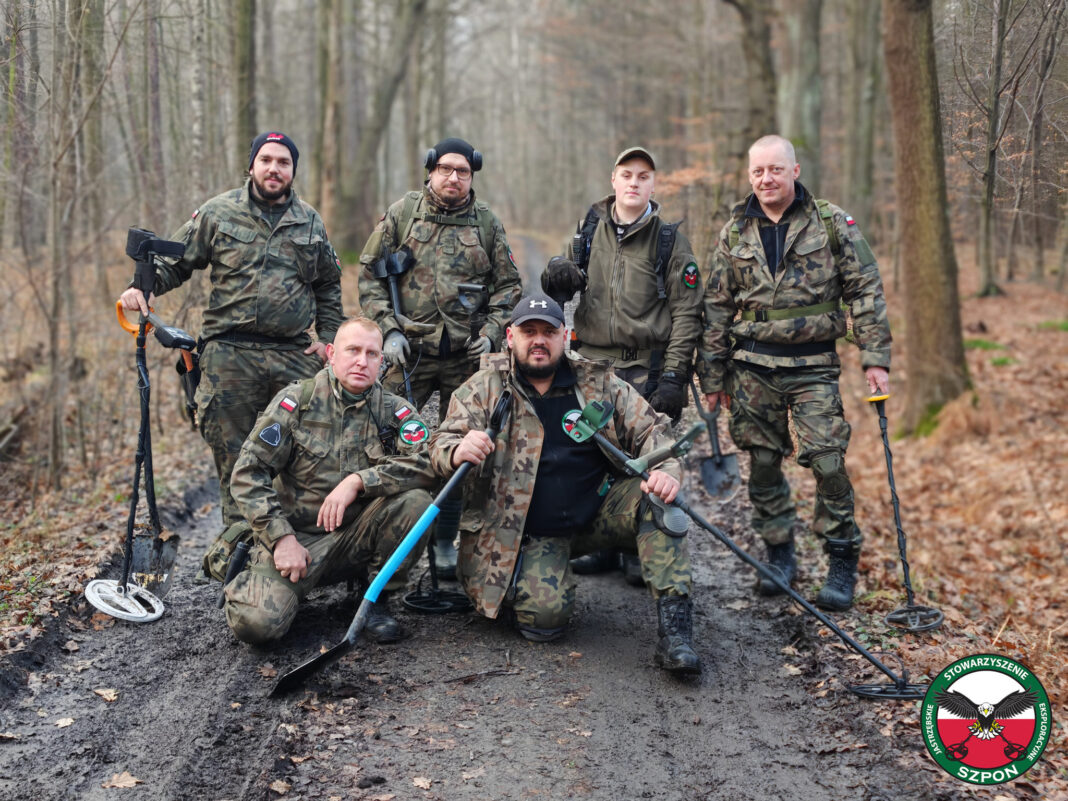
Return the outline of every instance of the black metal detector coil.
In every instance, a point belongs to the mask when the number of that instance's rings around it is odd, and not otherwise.
[[[895,676],[891,682],[850,685],[846,685],[847,689],[859,696],[880,700],[921,700],[926,696],[927,685],[909,683],[909,673],[899,655],[891,654],[898,662],[900,674]]]
[[[885,621],[892,626],[915,633],[935,629],[941,626],[945,616],[939,609],[916,604],[910,578],[910,570],[907,558],[907,539],[901,523],[899,499],[897,495],[893,472],[892,455],[888,439],[887,420],[885,413],[885,402],[889,395],[870,396],[867,400],[874,405],[879,417],[879,423],[884,450],[888,479],[897,534],[897,539],[907,601],[905,605],[894,610],[885,617]]]
[[[470,612],[473,608],[473,604],[464,592],[453,590],[444,590],[439,587],[436,571],[436,562],[432,536],[428,541],[427,552],[429,567],[420,577],[416,588],[403,596],[402,601],[405,607],[424,614],[445,614]],[[424,583],[429,575],[430,589],[424,588]]]

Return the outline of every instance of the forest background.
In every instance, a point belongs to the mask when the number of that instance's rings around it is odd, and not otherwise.
[[[567,0],[277,0],[4,0],[0,28],[0,472],[0,650],[23,648],[121,542],[137,423],[133,343],[115,324],[114,301],[133,271],[123,251],[129,226],[170,235],[203,200],[244,181],[249,141],[261,130],[285,130],[302,150],[294,186],[321,213],[342,260],[346,310],[358,309],[356,257],[379,214],[425,177],[421,154],[443,136],[464,136],[486,156],[474,187],[504,221],[529,286],[543,265],[524,263],[525,252],[557,252],[590,202],[607,194],[612,158],[624,146],[641,143],[658,155],[657,196],[670,220],[682,218],[702,267],[733,202],[746,194],[746,146],[760,134],[777,131],[794,140],[807,189],[844,207],[856,218],[880,260],[895,333],[891,426],[907,531],[916,541],[912,576],[923,598],[947,610],[947,629],[903,644],[911,669],[934,670],[959,655],[993,649],[1024,660],[1042,674],[1061,711],[1054,741],[1063,753],[1068,525],[1064,416],[1068,369],[1068,76],[1066,0],[664,0],[655,4]],[[842,386],[855,436],[849,459],[867,537],[865,614],[875,620],[899,601],[896,545],[878,431],[848,360]],[[149,346],[160,498],[210,473],[208,451],[184,421],[170,354]],[[206,284],[201,279],[171,294],[157,306],[167,320],[196,332]],[[806,476],[794,472],[799,497],[812,497]]]

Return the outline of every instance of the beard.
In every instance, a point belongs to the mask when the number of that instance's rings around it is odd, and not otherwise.
[[[533,365],[517,356],[516,360],[519,371],[529,379],[541,379],[553,376],[557,369],[563,356],[562,352],[552,361],[543,365]]]
[[[257,193],[261,199],[268,202],[272,202],[280,199],[286,196],[290,192],[292,181],[285,182],[280,189],[273,191],[267,190],[263,184],[253,176],[253,182],[256,189]]]

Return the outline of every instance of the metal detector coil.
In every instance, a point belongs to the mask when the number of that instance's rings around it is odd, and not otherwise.
[[[130,583],[123,586],[116,580],[92,580],[84,590],[86,598],[94,607],[108,615],[131,622],[140,623],[152,622],[160,618],[164,611],[163,603],[154,595],[136,584]]]

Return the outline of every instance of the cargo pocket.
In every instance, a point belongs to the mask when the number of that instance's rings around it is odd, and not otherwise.
[[[204,572],[219,582],[224,581],[229,561],[239,542],[245,541],[251,543],[253,539],[252,527],[245,521],[240,521],[233,524],[221,533],[209,547],[204,555],[202,565]]]

